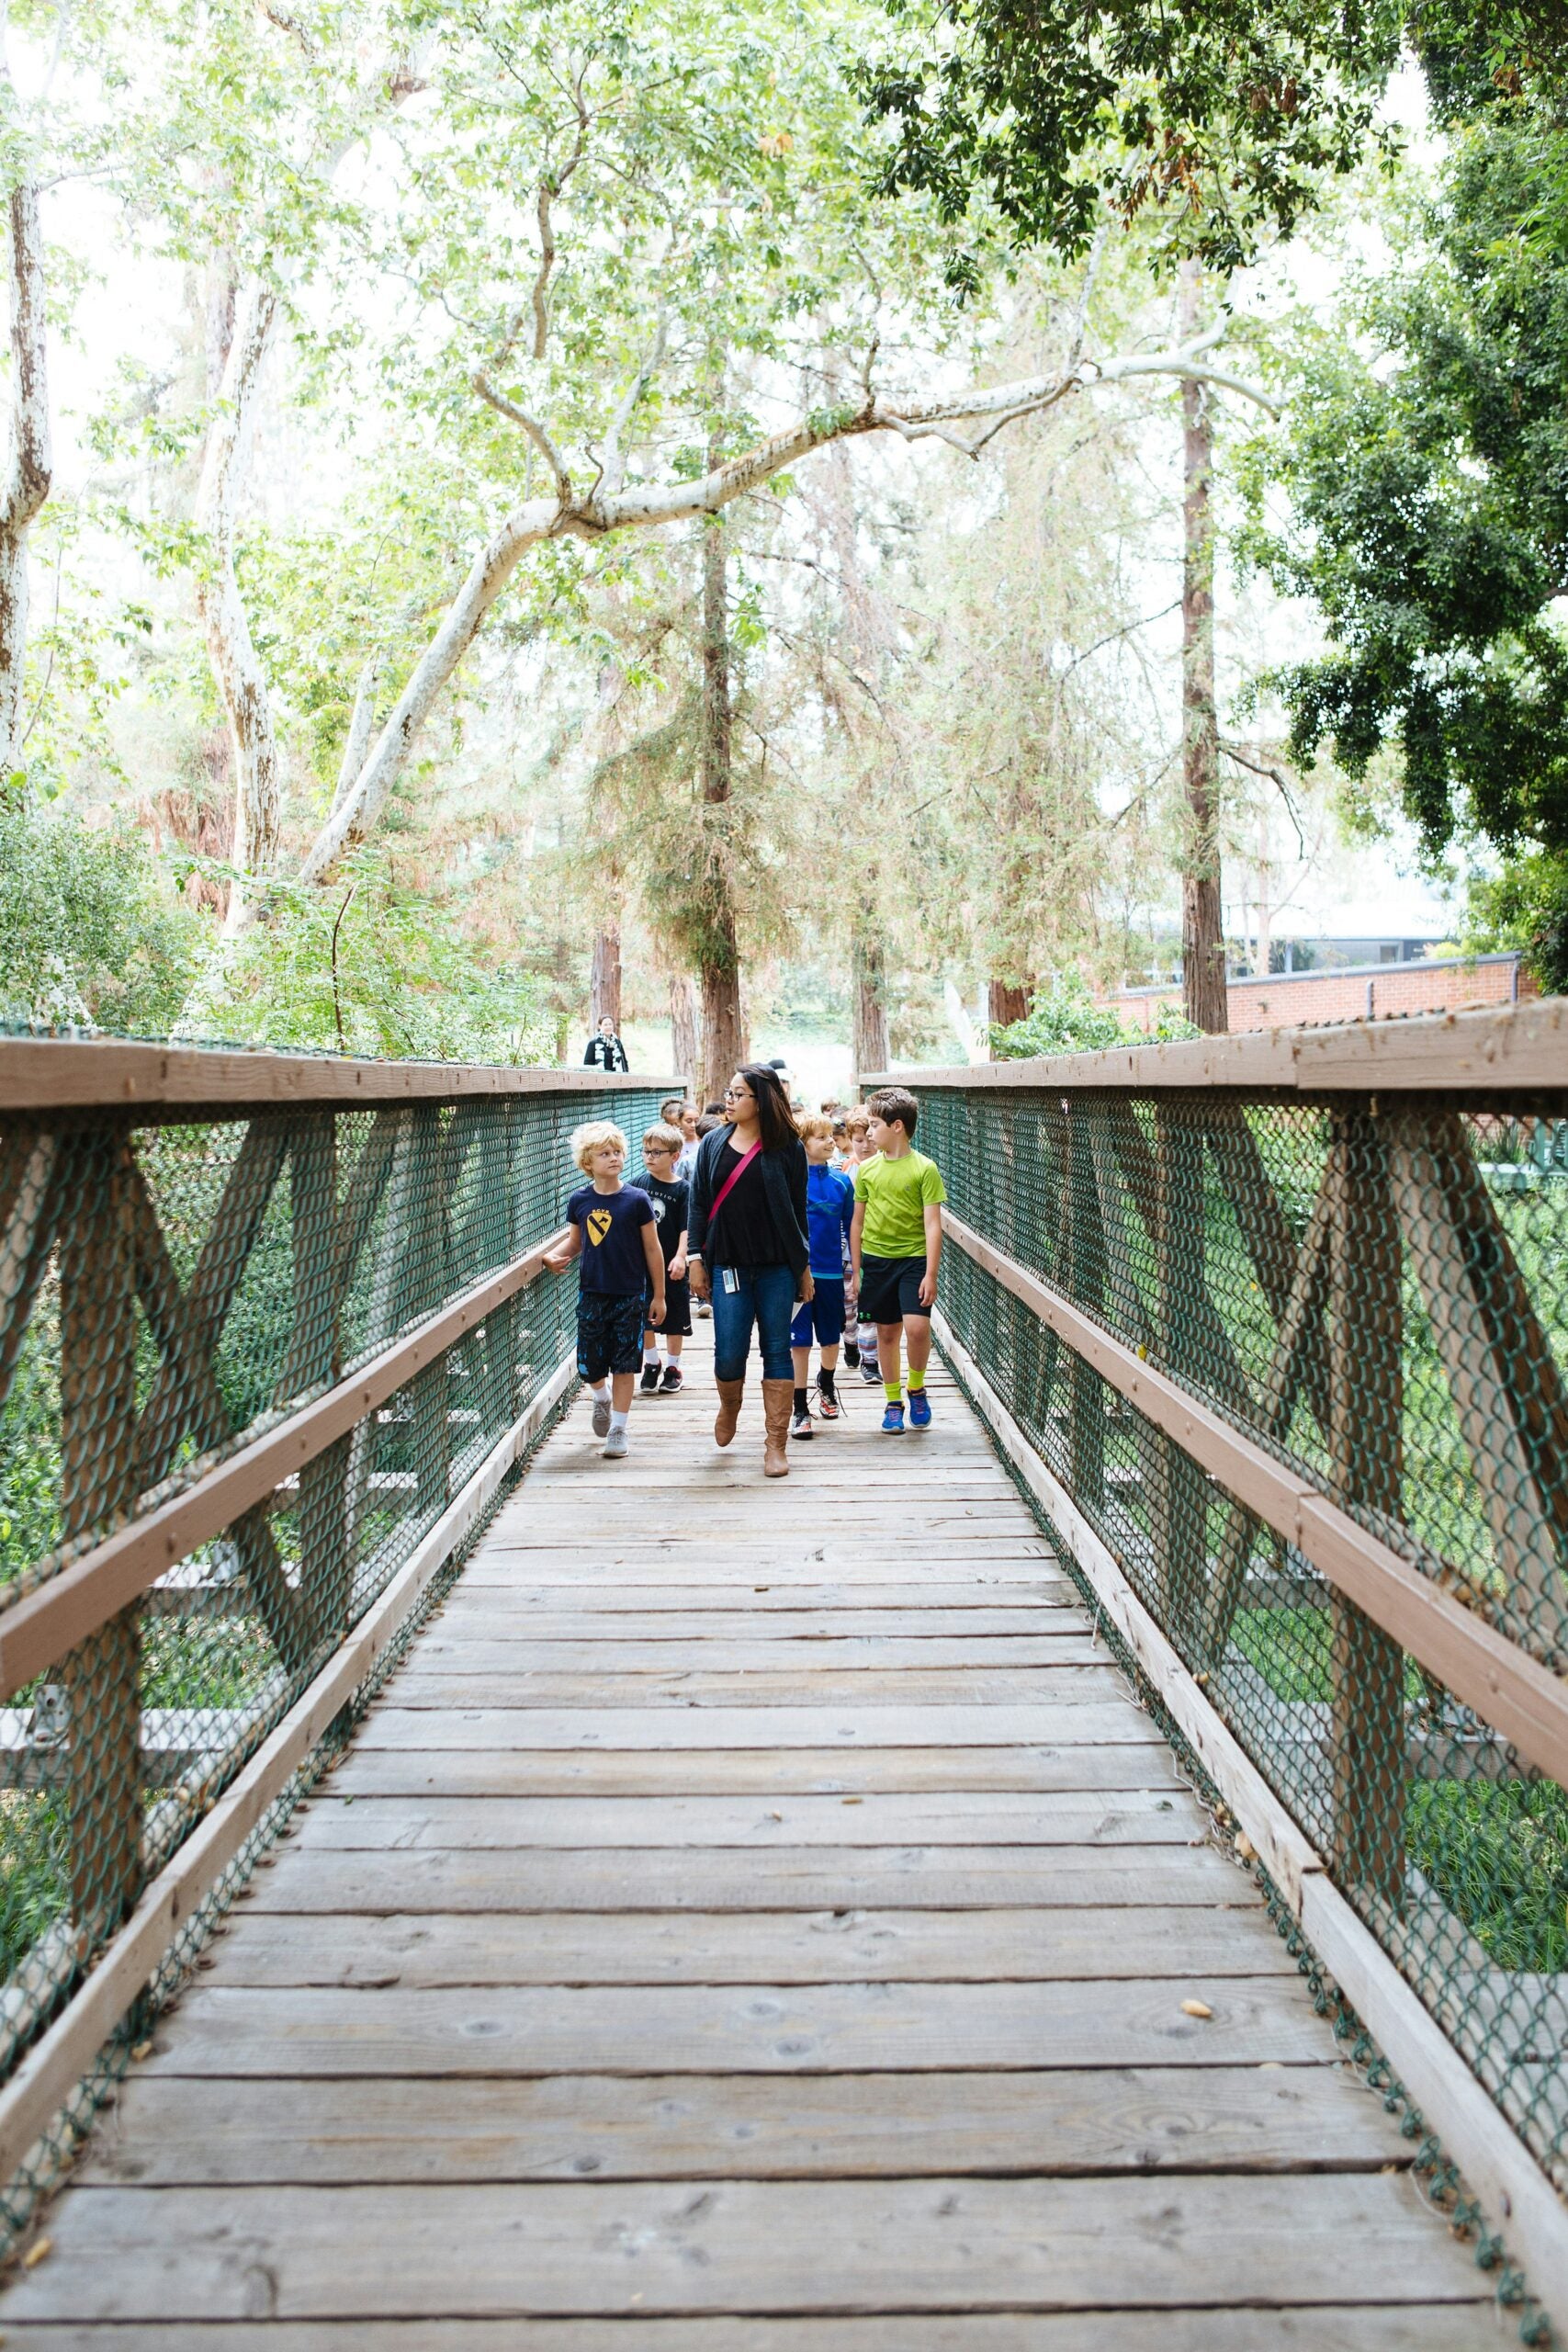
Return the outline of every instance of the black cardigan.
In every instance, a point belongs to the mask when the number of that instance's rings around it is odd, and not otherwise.
[[[629,1063],[625,1047],[617,1034],[606,1040],[596,1031],[589,1039],[584,1057],[584,1067],[594,1067],[602,1063],[607,1073],[629,1073]]]
[[[787,1263],[798,1282],[809,1263],[807,1208],[807,1162],[803,1146],[798,1141],[762,1152],[760,1167],[766,1195],[779,1245],[779,1262]],[[737,1158],[727,1150],[735,1128],[728,1124],[702,1138],[692,1175],[688,1217],[688,1248],[691,1254],[705,1254],[715,1198]]]

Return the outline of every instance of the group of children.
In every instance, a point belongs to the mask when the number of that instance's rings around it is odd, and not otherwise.
[[[900,1351],[907,1352],[908,1426],[926,1429],[932,1417],[925,1383],[942,1244],[942,1181],[934,1162],[913,1148],[919,1105],[906,1089],[887,1087],[860,1109],[830,1104],[795,1117],[807,1164],[807,1200],[812,1299],[798,1303],[791,1329],[794,1367],[793,1439],[814,1436],[809,1358],[818,1346],[817,1417],[828,1424],[843,1416],[836,1384],[840,1351],[868,1384],[883,1383],[885,1433],[902,1433],[906,1424]],[[581,1261],[577,1369],[592,1392],[593,1430],[609,1458],[625,1457],[634,1385],[647,1396],[682,1389],[682,1345],[692,1330],[693,1304],[687,1265],[689,1179],[701,1136],[722,1123],[722,1108],[670,1100],[642,1138],[643,1171],[625,1180],[628,1148],[624,1133],[608,1120],[585,1123],[571,1136],[572,1158],[587,1181],[566,1204],[569,1240],[545,1262],[558,1272]]]

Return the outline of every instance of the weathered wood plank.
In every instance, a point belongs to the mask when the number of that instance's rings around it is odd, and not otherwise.
[[[424,1709],[400,1707],[394,1683],[390,1697],[372,1709],[357,1736],[363,1749],[493,1749],[497,1747],[691,1750],[702,1747],[841,1749],[879,1747],[1013,1747],[1066,1737],[1092,1743],[1145,1739],[1150,1719],[1129,1699],[1087,1699],[1068,1711],[1066,1692],[1054,1693],[1052,1705],[908,1703],[858,1708],[849,1703],[775,1706],[626,1703],[578,1710],[558,1706]]]
[[[413,2100],[399,2079],[234,2081],[224,2086],[222,2132],[216,2132],[208,2090],[138,2070],[120,2093],[114,2124],[101,2135],[79,2175],[90,2183],[175,2186],[682,2178],[896,2177],[1005,2171],[1055,2174],[1295,2170],[1306,2138],[1319,2170],[1365,2170],[1410,2162],[1413,2152],[1374,2095],[1335,2068],[1232,2067],[1198,2076],[1157,2069],[951,2075],[930,2080],[874,2074],[797,2079],[566,2076],[523,2082],[461,2079],[423,2085]]]
[[[330,1915],[313,1917],[303,1933],[297,1915],[243,1908],[212,1948],[212,1986],[307,1985],[439,1987],[532,1984],[1038,1981],[1055,1978],[1106,1982],[1166,1975],[1295,1977],[1296,1964],[1239,1875],[1235,1907],[1019,1908],[987,1911],[897,1911],[422,1916]]]
[[[509,1854],[413,1849],[397,1854],[309,1852],[294,1847],[255,1878],[251,1900],[260,1908],[305,1914],[356,1911],[438,1913],[645,1910],[855,1910],[865,1905],[973,1910],[1020,1905],[1205,1905],[1233,1902],[1242,1880],[1234,1862],[1215,1848],[1112,1847],[1089,1850],[1019,1848],[872,1849],[844,1852],[773,1849],[762,1862],[699,1849],[665,1853],[629,1849],[532,1853],[525,1869]]]
[[[994,1545],[957,1541],[915,1559],[845,1559],[842,1554],[773,1545],[732,1545],[720,1553],[693,1543],[666,1558],[629,1536],[622,1544],[595,1542],[573,1551],[560,1545],[539,1545],[527,1553],[494,1553],[488,1544],[463,1571],[463,1592],[491,1590],[525,1600],[535,1592],[712,1592],[716,1588],[741,1596],[791,1583],[811,1592],[865,1596],[865,1606],[884,1606],[894,1592],[948,1592],[959,1602],[991,1591],[1010,1602],[1023,1592],[1056,1592],[1066,1597],[1077,1589],[1043,1538]]]
[[[1344,2295],[1348,2267],[1363,2303],[1480,2301],[1487,2290],[1470,2253],[1438,2225],[1405,2177],[1325,2176],[1309,2181],[1244,2176],[1210,2179],[778,2183],[561,2185],[328,2188],[76,2189],[54,2216],[54,2257],[17,2278],[8,2298],[12,2323],[49,2316],[129,2320],[420,2316],[423,2318],[652,2312],[1102,2310],[1111,2292],[1126,2307],[1183,2306],[1199,2280],[1207,2304],[1327,2301]]]
[[[901,1644],[961,1637],[1084,1638],[1081,1603],[1069,1587],[1022,1606],[1006,1604],[919,1607],[911,1598],[882,1606],[771,1603],[777,1596],[748,1595],[749,1608],[737,1605],[739,1597],[713,1591],[711,1608],[679,1600],[665,1608],[645,1594],[624,1604],[597,1592],[565,1608],[558,1600],[530,1592],[513,1601],[491,1588],[482,1596],[459,1586],[432,1618],[432,1629],[418,1645],[421,1663],[480,1647],[499,1664],[506,1648],[524,1644],[626,1640],[640,1643],[716,1641],[768,1642],[896,1636]]]
[[[579,1987],[193,1989],[182,2003],[177,2030],[159,2031],[148,2072],[216,2079],[248,2076],[389,2075],[411,2083],[423,2077],[581,2073],[810,2074],[890,2069],[906,2073],[1028,2066],[1047,2051],[1057,2066],[1331,2064],[1337,2053],[1311,2007],[1278,1978],[1190,1978],[1121,1981],[1111,2001],[1097,1984],[1062,1979],[1023,1984]],[[1202,2002],[1213,2015],[1201,2019],[1183,2011],[1184,2000]]]
[[[439,1631],[421,1643],[399,1689],[415,1679],[549,1672],[665,1675],[700,1662],[705,1672],[745,1673],[860,1668],[930,1671],[975,1667],[1024,1668],[1110,1664],[1108,1654],[1089,1630],[1070,1620],[1043,1634],[1038,1627],[1010,1634],[908,1636],[892,1630],[852,1635],[776,1634],[767,1640],[705,1635],[675,1643],[626,1634],[613,1623],[589,1634],[562,1639],[521,1633],[513,1640],[471,1631],[463,1637]]]
[[[443,2321],[439,2352],[1084,2352],[1084,2322],[1078,2314],[965,2312],[955,2317],[788,2319],[726,2315],[717,2319],[538,2320]],[[1369,2308],[1344,2306],[1095,2313],[1094,2352],[1517,2352],[1517,2321],[1491,2304],[1471,2302]],[[215,2333],[207,2323],[98,2327],[89,2323],[27,2325],[7,2337],[14,2352],[431,2352],[425,2322],[327,2321],[236,2323]]]
[[[868,1709],[1005,1705],[1029,1700],[1052,1712],[1106,1699],[1127,1686],[1109,1664],[1031,1668],[986,1668],[941,1669],[799,1668],[793,1671],[708,1672],[696,1663],[660,1676],[589,1672],[421,1678],[412,1666],[394,1686],[400,1707],[438,1706],[443,1709],[580,1710],[746,1707],[756,1709],[797,1707],[811,1702]]]
[[[997,1792],[781,1796],[776,1803],[723,1796],[664,1796],[646,1798],[460,1796],[419,1799],[324,1796],[315,1804],[298,1836],[300,1850],[494,1850],[608,1848],[658,1849],[984,1845],[1094,1849],[1121,1845],[1185,1847],[1206,1833],[1206,1818],[1190,1796],[1134,1790],[1111,1792]]]
[[[1166,1792],[1180,1785],[1168,1747],[1150,1724],[1145,1737],[1116,1745],[1020,1748],[868,1749],[859,1754],[812,1750],[728,1750],[542,1753],[521,1749],[409,1751],[351,1749],[325,1783],[334,1794],[359,1796],[493,1795],[542,1797],[590,1793],[607,1796],[812,1794],[840,1797],[871,1793],[1151,1789]]]

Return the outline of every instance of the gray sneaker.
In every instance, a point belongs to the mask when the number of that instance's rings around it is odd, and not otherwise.
[[[625,1458],[628,1452],[628,1434],[626,1427],[609,1430],[603,1450],[604,1458]]]
[[[595,1399],[592,1404],[592,1433],[601,1439],[609,1432],[612,1408],[609,1401]]]

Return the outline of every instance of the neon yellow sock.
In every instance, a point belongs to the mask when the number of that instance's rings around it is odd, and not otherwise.
[[[902,1401],[902,1384],[897,1379],[884,1382],[885,1393],[888,1401],[897,1404]]]
[[[925,1367],[918,1368],[911,1366],[908,1374],[908,1386],[911,1392],[916,1392],[923,1389],[925,1385]]]

